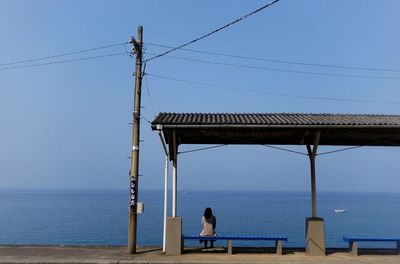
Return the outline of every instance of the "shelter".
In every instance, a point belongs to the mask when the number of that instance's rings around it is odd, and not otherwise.
[[[279,113],[226,114],[184,113],[161,113],[152,121],[152,129],[160,132],[160,136],[166,153],[166,165],[168,164],[168,155],[173,164],[172,207],[172,216],[164,223],[165,235],[165,248],[168,255],[180,254],[181,249],[182,219],[177,216],[177,174],[178,146],[184,144],[220,144],[253,145],[305,145],[310,159],[311,189],[312,200],[311,209],[311,217],[306,218],[306,243],[305,247],[308,254],[313,255],[325,255],[324,220],[317,215],[316,192],[315,158],[318,154],[317,150],[319,145],[339,146],[400,146],[400,115],[365,115],[343,114],[301,114]],[[164,198],[167,202],[167,192]]]

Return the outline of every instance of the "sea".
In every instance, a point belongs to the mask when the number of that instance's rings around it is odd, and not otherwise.
[[[114,245],[123,246],[127,244],[129,190],[62,190],[58,189],[4,190],[0,191],[0,245]],[[178,200],[177,215],[183,218],[183,234],[198,234],[201,229],[200,220],[205,208],[210,206],[217,219],[217,233],[224,234],[275,235],[280,234],[288,236],[288,242],[283,246],[290,247],[304,247],[305,231],[305,218],[311,215],[311,198],[309,192],[255,191],[215,191],[183,190],[178,192]],[[344,248],[349,246],[342,239],[343,235],[391,237],[400,237],[400,193],[358,193],[336,192],[317,192],[318,216],[325,219],[325,227],[326,247]],[[163,228],[163,199],[164,195],[162,190],[139,190],[139,201],[144,202],[144,212],[138,216],[138,245],[147,246],[162,246]],[[235,241],[235,245],[246,246],[272,246],[264,241]],[[201,246],[197,241],[190,241],[186,244],[193,246]],[[335,213],[333,209],[345,209],[344,213]],[[394,247],[385,243],[377,246],[381,247]],[[226,243],[222,242],[218,242],[222,247]],[[377,245],[369,243],[365,247]]]

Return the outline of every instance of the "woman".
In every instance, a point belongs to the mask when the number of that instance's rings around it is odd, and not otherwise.
[[[203,228],[200,234],[200,236],[208,237],[212,236],[211,237],[216,235],[215,228],[216,230],[216,218],[212,213],[212,212],[211,208],[207,207],[204,212],[204,215],[202,216],[201,223]],[[204,248],[208,248],[207,247],[208,240],[200,240],[200,244],[202,242],[204,242]],[[213,247],[213,244],[215,240],[210,240],[211,248]]]

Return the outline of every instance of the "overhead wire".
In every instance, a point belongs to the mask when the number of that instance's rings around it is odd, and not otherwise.
[[[177,78],[168,76],[151,73],[147,73],[148,76],[151,76],[156,78],[165,79],[178,82],[186,83],[194,85],[202,86],[206,86],[215,88],[245,92],[257,93],[264,94],[272,96],[278,96],[283,97],[294,98],[314,100],[331,101],[342,102],[349,102],[368,103],[391,104],[400,104],[400,101],[382,100],[375,100],[347,98],[329,97],[306,96],[289,94],[283,93],[278,93],[259,90],[247,89],[230,87],[203,82],[199,82],[190,80]]]
[[[295,65],[305,66],[320,67],[331,68],[344,69],[353,70],[372,71],[395,72],[400,72],[400,69],[382,68],[374,67],[352,66],[341,65],[327,64],[323,64],[304,62],[295,61],[287,60],[274,59],[254,57],[239,55],[230,54],[201,50],[190,49],[184,48],[179,49],[185,51],[202,54],[205,54],[226,57],[244,59],[258,61],[277,63]],[[153,46],[157,47],[166,48],[174,48],[171,46],[145,42],[145,45]]]
[[[210,61],[206,60],[190,58],[177,56],[171,56],[169,55],[164,57],[168,58],[199,63],[233,67],[237,68],[241,68],[259,70],[276,72],[291,73],[299,74],[314,75],[322,76],[327,77],[339,77],[350,78],[373,79],[397,80],[400,80],[400,77],[386,76],[382,76],[360,75],[351,74],[329,73],[319,72],[307,71],[291,70],[287,69],[271,68],[251,65],[247,65],[230,63],[214,61]],[[151,54],[150,52],[146,54]]]
[[[145,61],[143,68],[142,77],[142,81],[144,77],[144,79],[146,87],[147,94],[148,96],[151,109],[151,113],[152,111],[153,115],[155,115],[154,106],[152,99],[152,98],[149,87],[148,82],[146,70],[146,66],[147,64]]]
[[[83,57],[71,59],[62,60],[47,62],[35,64],[19,65],[4,67],[0,67],[0,71],[7,70],[23,68],[27,68],[43,66],[50,65],[68,63],[74,62],[91,60],[103,58],[110,57],[125,55],[126,55],[126,52],[122,52],[118,53],[115,53],[100,55],[95,56]]]
[[[134,57],[133,54],[133,52],[132,51],[128,51],[126,45],[123,46],[125,51],[127,55],[128,56],[132,58]]]
[[[147,77],[147,75],[144,75],[145,79],[146,89],[149,99],[149,100],[152,104],[152,99],[149,88]]]
[[[141,115],[140,117],[146,121],[147,123],[152,124],[152,122],[142,114]]]
[[[0,63],[0,66],[7,66],[11,65],[20,64],[38,61],[47,60],[66,56],[79,54],[104,49],[125,45],[129,44],[129,42],[122,42],[122,43],[100,46],[101,47],[96,47],[88,49],[79,50],[65,53],[48,56],[31,59],[11,62],[5,63]]]
[[[201,40],[210,36],[216,33],[245,19],[248,17],[253,15],[267,8],[280,1],[281,0],[275,0],[271,2],[267,4],[266,4],[259,8],[241,17],[240,17],[229,23],[210,32],[190,41],[178,46],[171,49],[167,51],[154,56],[146,60],[146,62],[153,60],[166,55],[177,50],[187,46]]]

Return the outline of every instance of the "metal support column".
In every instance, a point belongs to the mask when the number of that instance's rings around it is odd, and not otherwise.
[[[316,132],[314,142],[313,148],[311,150],[311,146],[307,143],[307,148],[310,161],[311,177],[311,184],[312,204],[312,217],[317,217],[316,195],[316,185],[315,164],[315,160],[317,153],[318,146],[320,138],[320,132]]]
[[[166,255],[175,255],[173,256],[181,255],[183,249],[182,232],[182,218],[177,216],[177,165],[178,147],[179,143],[174,130],[168,139],[169,145],[169,151],[172,161],[173,166],[172,171],[172,217],[167,217],[166,232],[166,247],[165,251]]]
[[[168,212],[167,214],[168,204],[168,184],[169,164],[169,156],[166,145],[165,141],[160,130],[159,135],[165,154],[165,161],[164,180],[164,210],[163,229],[163,252],[166,252],[166,236],[167,222]]]
[[[165,160],[165,166],[164,185],[164,214],[163,233],[163,252],[165,252],[166,248],[166,229],[168,213],[167,214],[168,202],[168,174],[169,168],[168,163],[169,165],[169,159],[168,155],[166,155]]]
[[[173,137],[172,142],[173,146],[173,156],[172,179],[172,217],[176,217],[177,215],[177,164],[178,148],[177,144],[176,135],[175,131],[173,131]]]
[[[323,256],[326,254],[325,245],[325,241],[324,220],[317,217],[316,191],[316,182],[315,161],[317,154],[318,145],[320,140],[321,133],[318,130],[315,134],[314,143],[312,148],[308,143],[307,145],[307,149],[310,161],[311,177],[311,185],[312,207],[312,217],[306,218],[306,237],[305,242],[306,254],[314,256]]]

